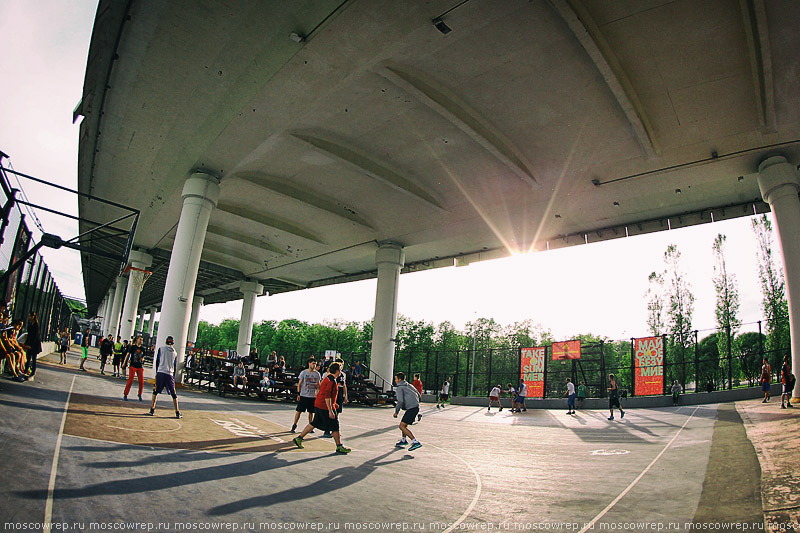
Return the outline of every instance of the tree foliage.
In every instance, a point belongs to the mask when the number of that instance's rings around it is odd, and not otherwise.
[[[788,304],[786,299],[784,278],[781,270],[776,264],[772,248],[772,226],[767,215],[752,219],[752,228],[756,238],[758,249],[758,263],[759,279],[762,291],[762,306],[766,321],[766,347],[770,363],[775,367],[781,360],[790,343]]]

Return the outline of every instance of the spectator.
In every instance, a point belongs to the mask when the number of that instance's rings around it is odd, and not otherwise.
[[[764,397],[762,403],[767,403],[770,399],[771,369],[771,367],[768,362],[766,358],[764,358],[762,367],[760,380]]]
[[[787,353],[784,358],[782,369],[782,379],[783,389],[781,397],[781,408],[792,408],[791,401],[793,391],[796,381],[794,374],[791,371],[791,362],[790,357]],[[785,399],[785,405],[783,404]]]
[[[682,389],[680,383],[679,385],[678,380],[674,380],[673,384],[671,388],[673,403],[673,405],[678,405],[678,402],[680,394]]]
[[[24,358],[24,354],[20,353],[11,341],[11,337],[16,335],[16,327],[7,325],[8,317],[4,312],[0,318],[0,322],[3,326],[0,326],[0,350],[5,358],[11,371],[14,376],[12,379],[19,382],[25,381],[24,369],[19,365],[21,358]]]
[[[105,375],[104,370],[109,356],[111,356],[113,352],[114,346],[112,335],[109,333],[107,337],[102,339],[100,345],[101,366],[100,367],[101,375]]]
[[[39,325],[37,316],[35,312],[31,312],[29,315],[27,335],[23,345],[26,351],[27,363],[26,370],[32,378],[36,372],[36,362],[38,355],[42,352],[42,348]]]
[[[356,361],[354,367],[353,365],[352,376],[355,377],[359,377],[363,375],[364,368],[363,367],[360,362],[361,361]]]
[[[587,388],[584,381],[580,381],[580,383],[577,388],[577,408],[582,409],[587,392]]]
[[[67,364],[67,353],[70,345],[70,341],[69,330],[65,329],[64,331],[60,333],[59,345],[60,359],[60,364]]]
[[[233,370],[233,376],[232,376],[234,388],[238,388],[236,383],[240,382],[243,384],[243,388],[246,389],[247,387],[247,379],[243,362],[240,360]]]

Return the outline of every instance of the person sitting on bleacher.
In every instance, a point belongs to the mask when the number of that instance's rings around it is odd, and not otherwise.
[[[237,388],[237,384],[240,380],[242,383],[245,390],[247,386],[247,379],[244,366],[242,361],[240,360],[234,368],[232,377],[233,383],[234,388]]]
[[[260,383],[262,392],[267,392],[269,388],[270,388],[274,385],[274,381],[270,379],[268,371],[263,371],[261,381]]]
[[[8,317],[3,313],[0,318],[0,351],[6,360],[11,372],[14,376],[12,379],[19,382],[25,381],[24,366],[24,351],[17,349],[11,341],[12,338],[15,339],[17,330],[16,326],[7,326]]]
[[[285,356],[280,356],[278,361],[276,365],[275,364],[274,374],[277,375],[282,375],[285,371],[286,367],[286,363],[284,357]]]

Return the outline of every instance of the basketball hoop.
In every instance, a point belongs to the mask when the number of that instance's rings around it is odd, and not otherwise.
[[[152,272],[147,270],[127,265],[124,272],[128,274],[129,279],[133,280],[133,285],[136,290],[141,291],[144,285],[150,276],[151,276]]]

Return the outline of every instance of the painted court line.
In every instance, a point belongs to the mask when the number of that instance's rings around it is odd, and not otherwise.
[[[476,491],[472,501],[463,514],[448,528],[441,533],[448,533],[459,527],[460,524],[469,516],[476,505],[480,497],[482,489],[482,484],[480,476],[472,466],[461,457],[441,447],[431,444],[425,444],[425,446],[430,446],[453,456],[467,466],[473,473],[476,479]]]
[[[579,533],[584,533],[588,530],[594,528],[594,524],[599,520],[621,500],[655,464],[667,450],[683,430],[699,408],[699,406],[693,410],[691,415],[686,420],[681,427],[661,451],[639,475],[605,508],[581,529]]]
[[[71,396],[74,386],[75,380],[77,376],[73,377],[65,405],[55,448],[51,470],[49,481],[47,498],[45,507],[44,524],[51,524],[53,502],[53,496],[59,457],[64,428]]]

